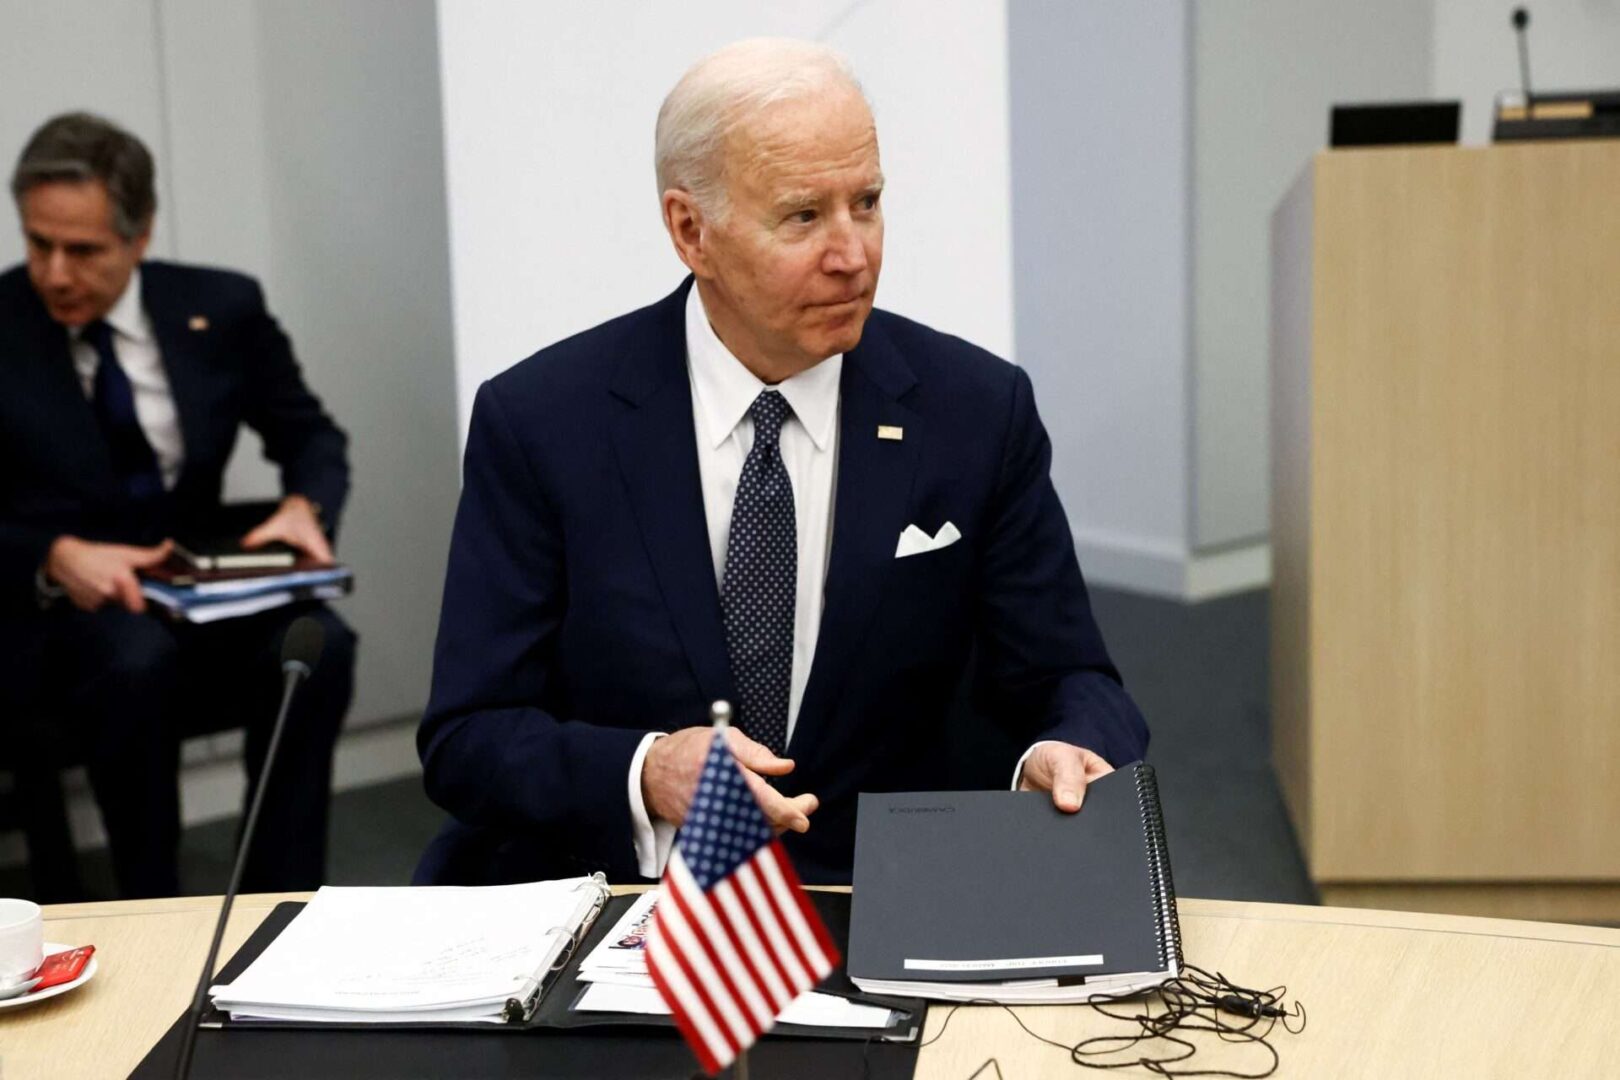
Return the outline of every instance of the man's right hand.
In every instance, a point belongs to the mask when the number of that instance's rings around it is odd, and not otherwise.
[[[710,745],[714,728],[701,726],[682,729],[652,743],[643,762],[641,782],[644,803],[650,816],[678,826],[685,821]],[[787,775],[795,768],[792,760],[778,757],[734,727],[725,730],[731,749],[765,815],[779,834],[790,829],[802,833],[809,829],[809,815],[820,806],[816,795],[805,793],[790,798],[770,786],[762,777]]]
[[[143,613],[147,605],[135,572],[161,564],[169,556],[173,541],[166,540],[156,546],[146,547],[99,543],[64,535],[56,539],[51,545],[44,568],[47,579],[63,588],[74,605],[83,611],[95,611],[109,603],[116,603],[132,613]]]

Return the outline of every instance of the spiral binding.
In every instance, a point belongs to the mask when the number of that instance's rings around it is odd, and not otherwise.
[[[1179,974],[1184,965],[1175,891],[1171,874],[1167,841],[1159,798],[1155,770],[1149,765],[1139,762],[1133,769],[1145,836],[1160,951],[1161,964],[1168,970],[1173,960],[1175,973]]]

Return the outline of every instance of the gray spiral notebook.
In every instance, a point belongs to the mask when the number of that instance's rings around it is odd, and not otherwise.
[[[859,802],[847,971],[856,985],[869,992],[952,1000],[986,999],[1014,1003],[1071,1002],[1140,991],[1179,974],[1182,964],[1179,924],[1155,773],[1149,765],[1135,762],[1090,784],[1080,813],[1063,814],[1045,793],[990,792],[861,794]]]

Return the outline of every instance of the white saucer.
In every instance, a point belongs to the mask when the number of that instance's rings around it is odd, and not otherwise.
[[[81,974],[71,981],[16,997],[0,1000],[0,1010],[32,1004],[66,993],[89,981],[96,972],[98,965],[96,956],[92,955]],[[70,950],[76,946],[46,942],[43,950],[46,956]]]

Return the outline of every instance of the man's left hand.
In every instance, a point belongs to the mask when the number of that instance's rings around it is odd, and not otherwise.
[[[334,563],[334,556],[313,504],[303,495],[289,495],[282,500],[276,512],[244,537],[241,543],[245,549],[253,549],[275,541],[281,541],[297,549],[321,564]]]
[[[1051,791],[1054,805],[1060,810],[1071,813],[1079,810],[1083,801],[1086,784],[1115,770],[1100,756],[1086,749],[1062,742],[1050,741],[1037,744],[1031,751],[1023,766],[1019,784],[1020,791]]]

